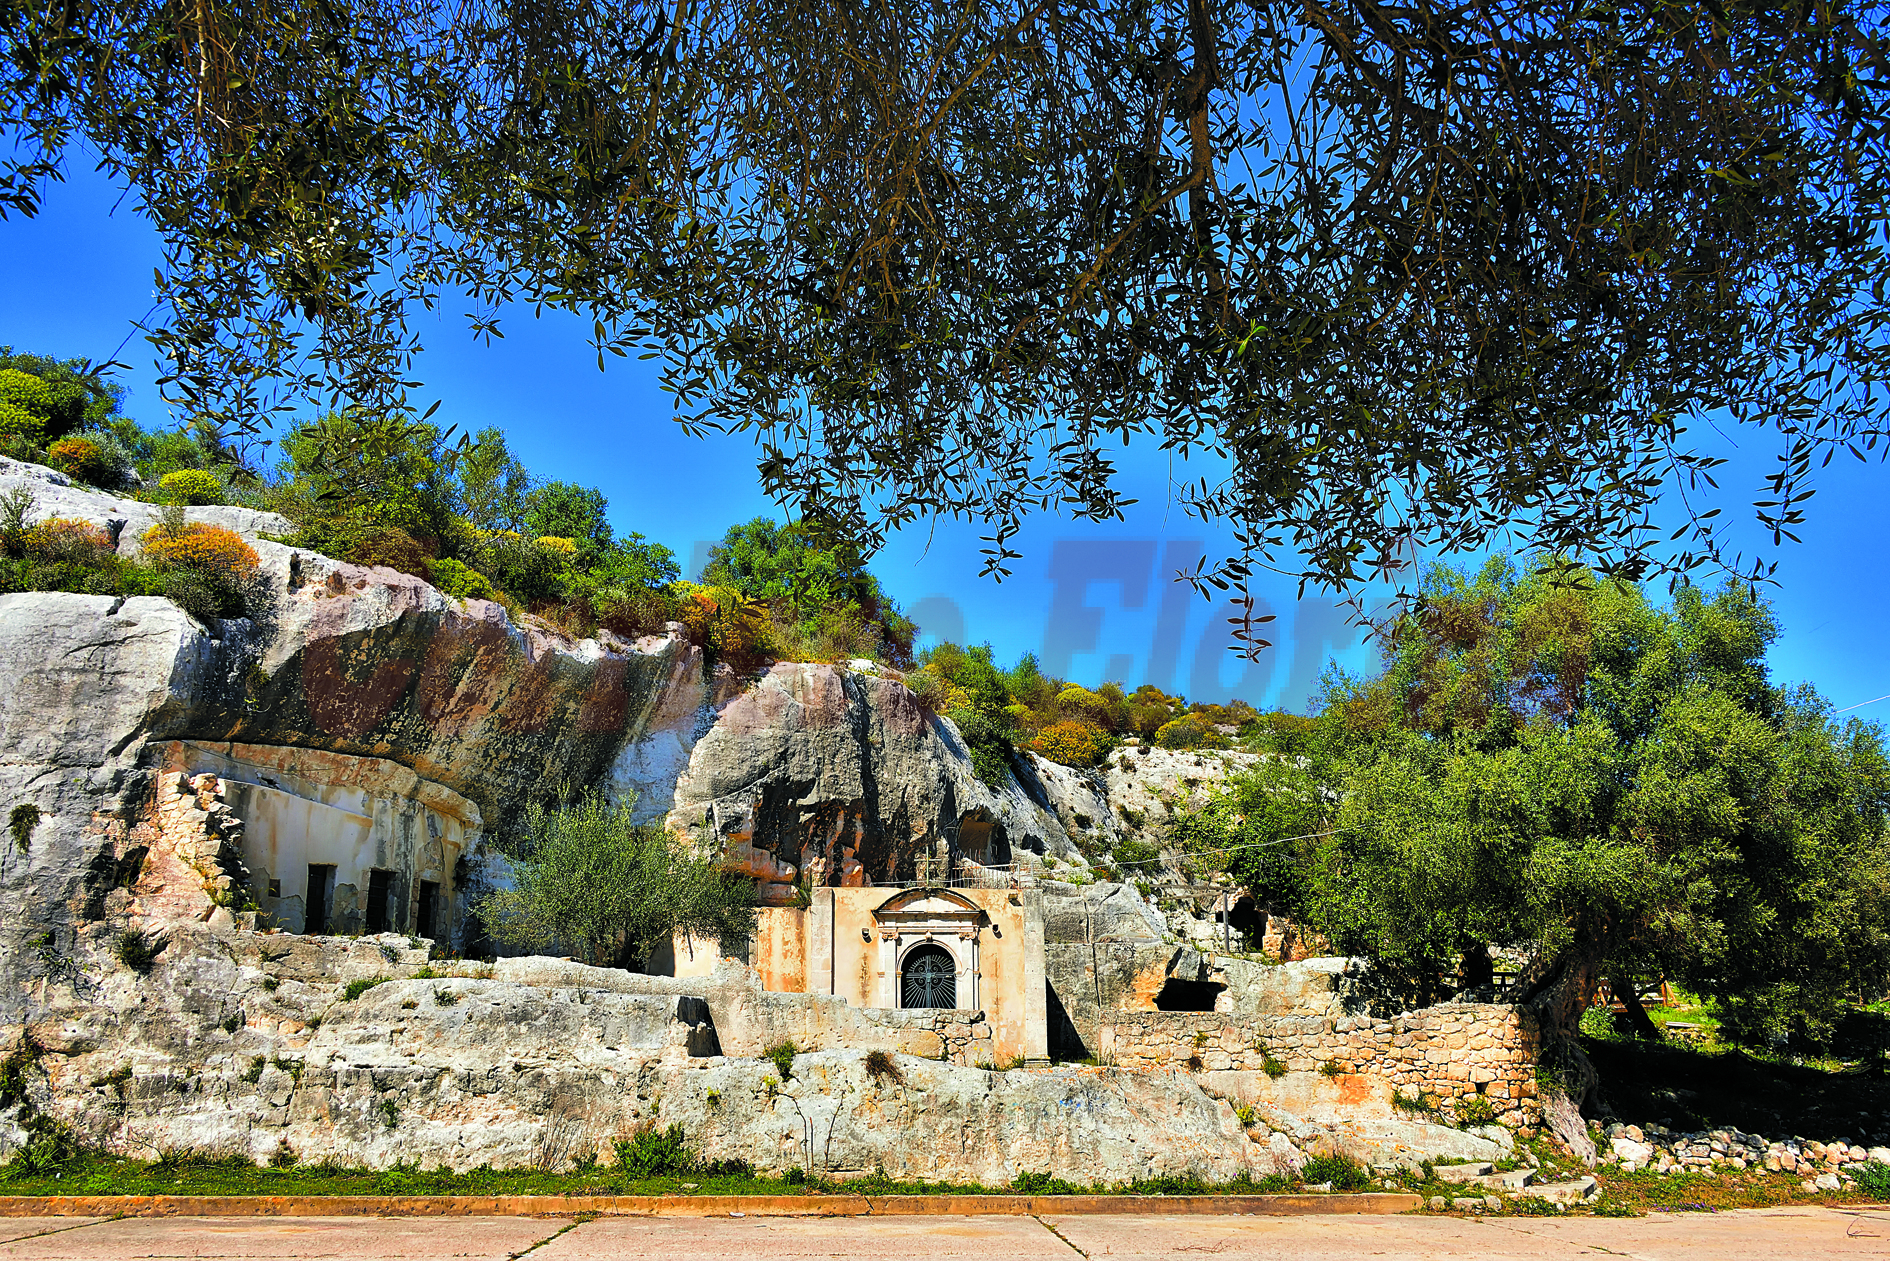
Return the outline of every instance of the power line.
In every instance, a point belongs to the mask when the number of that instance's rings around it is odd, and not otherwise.
[[[1835,715],[1846,712],[1885,700],[1890,698],[1890,693],[1867,701],[1862,702],[1833,711]]]
[[[1356,829],[1352,828],[1337,828],[1325,832],[1258,842],[1252,842],[1189,852],[1182,857],[1193,857],[1231,852],[1237,850],[1250,848],[1271,847],[1300,840],[1317,839]],[[1116,866],[1125,867],[1165,863],[1173,860],[1162,858],[1118,862]]]

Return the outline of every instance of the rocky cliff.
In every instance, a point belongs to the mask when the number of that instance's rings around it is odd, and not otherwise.
[[[1221,1092],[1183,1073],[976,1069],[979,1014],[858,1011],[831,997],[764,993],[753,971],[727,963],[711,977],[647,978],[536,958],[428,970],[425,936],[463,943],[467,921],[430,902],[443,887],[475,887],[527,804],[595,786],[723,852],[779,902],[798,884],[881,885],[967,859],[976,878],[1027,882],[1043,892],[1051,1000],[1071,1054],[1090,1053],[1107,1013],[1161,1006],[1220,1011],[1337,1010],[1334,970],[1272,970],[1213,950],[1219,928],[1182,894],[1173,867],[1119,864],[1111,851],[1126,840],[1159,841],[1172,812],[1240,763],[1239,755],[1124,754],[1101,772],[1076,772],[1026,756],[1003,785],[981,782],[952,723],[922,709],[897,675],[867,664],[777,664],[748,679],[711,669],[683,635],[575,640],[487,601],[454,601],[411,575],[344,564],[267,539],[288,523],[240,508],[190,510],[253,541],[264,579],[253,618],[201,624],[164,599],[43,593],[0,596],[0,954],[0,1053],[27,1094],[0,1113],[0,1160],[24,1138],[29,1115],[51,1117],[113,1151],[210,1148],[264,1158],[280,1148],[354,1163],[557,1164],[648,1121],[681,1122],[708,1158],[989,1182],[1045,1171],[1086,1183],[1184,1172],[1215,1180],[1291,1167],[1337,1131],[1242,1126]],[[75,488],[52,470],[3,464],[0,490],[31,490],[37,513],[90,519],[130,552],[157,509]],[[250,871],[269,846],[294,846],[306,889]],[[784,1036],[811,1050],[785,1082],[758,1053]],[[343,842],[361,876],[318,890],[315,880]],[[900,1052],[896,1077],[865,1071],[868,1049]],[[276,930],[317,918],[352,937]]]

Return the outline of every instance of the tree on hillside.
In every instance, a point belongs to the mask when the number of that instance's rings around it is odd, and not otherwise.
[[[1220,844],[1329,833],[1293,846],[1235,850],[1232,864],[1258,890],[1285,897],[1342,951],[1365,955],[1414,1002],[1432,1000],[1500,948],[1524,950],[1528,961],[1519,996],[1541,1016],[1551,1053],[1578,1099],[1593,1078],[1572,1037],[1601,981],[1631,1005],[1644,983],[1665,978],[1718,1001],[1727,1037],[1760,1047],[1788,1034],[1821,1040],[1851,1002],[1890,989],[1890,763],[1875,725],[1834,719],[1814,692],[1771,686],[1762,657],[1777,631],[1769,610],[1740,585],[1711,596],[1683,586],[1669,609],[1653,607],[1636,587],[1544,565],[1519,576],[1498,560],[1475,577],[1433,570],[1416,607],[1380,630],[1387,668],[1372,681],[1333,678],[1300,756],[1270,763],[1192,826]]]
[[[511,860],[514,885],[481,898],[474,910],[486,932],[498,942],[530,950],[566,947],[588,962],[618,966],[638,965],[680,931],[732,943],[746,940],[754,931],[753,883],[724,871],[720,855],[697,854],[664,828],[633,823],[633,801],[613,802],[589,795],[554,812],[534,805],[526,818],[525,843]]]
[[[1710,460],[1687,435],[1703,418],[1769,433],[1782,456],[1756,511],[1776,542],[1797,527],[1819,460],[1874,450],[1884,421],[1886,161],[1890,52],[1882,7],[1857,1],[1674,0],[1385,6],[1373,0],[1037,0],[839,5],[790,0],[547,0],[445,9],[404,0],[207,2],[0,6],[0,120],[24,147],[0,168],[0,207],[30,215],[73,144],[134,192],[166,244],[155,339],[177,404],[223,430],[254,430],[290,399],[318,396],[397,414],[413,387],[410,313],[466,291],[474,331],[490,337],[507,302],[589,316],[600,353],[656,355],[685,425],[754,434],[764,487],[801,516],[871,549],[889,529],[940,514],[989,521],[988,569],[1003,573],[1023,517],[1050,508],[1097,520],[1120,514],[1113,450],[1121,442],[1227,457],[1227,476],[1186,488],[1188,507],[1239,532],[1219,581],[1242,582],[1255,564],[1285,565],[1309,582],[1349,589],[1422,546],[1448,552],[1510,540],[1630,575],[1721,559]],[[1680,485],[1694,514],[1681,538],[1654,533],[1651,504]]]
[[[701,578],[705,585],[730,589],[748,600],[766,603],[773,611],[782,653],[827,660],[837,655],[865,655],[897,665],[909,664],[916,627],[903,615],[853,547],[844,540],[827,539],[802,523],[781,524],[762,517],[730,528],[720,543],[712,547]]]

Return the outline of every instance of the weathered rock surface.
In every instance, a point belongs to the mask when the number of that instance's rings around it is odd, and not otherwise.
[[[420,976],[425,954],[394,935],[353,940],[190,928],[177,930],[147,975],[129,970],[100,949],[82,952],[75,976],[47,988],[31,1022],[7,1051],[32,1043],[24,1075],[33,1104],[103,1147],[141,1155],[192,1148],[266,1158],[284,1144],[302,1157],[378,1166],[407,1161],[454,1166],[560,1164],[643,1125],[680,1123],[705,1157],[844,1174],[871,1172],[1004,1183],[1020,1172],[1046,1172],[1089,1183],[1185,1172],[1217,1180],[1278,1169],[1281,1149],[1246,1135],[1229,1106],[1185,1078],[1078,1070],[995,1073],[896,1054],[897,1076],[873,1077],[859,1048],[798,1054],[786,1082],[769,1059],[713,1055],[707,1002],[667,991],[685,983],[530,959],[454,968],[453,976]],[[742,984],[731,972],[709,989],[718,1007]],[[0,1160],[25,1136],[0,1119]],[[349,998],[347,983],[377,982]]]
[[[828,665],[781,663],[723,706],[713,726],[697,741],[675,790],[669,825],[720,846],[761,883],[765,901],[783,902],[799,878],[818,885],[861,886],[911,876],[922,856],[941,864],[951,854],[1000,865],[1067,839],[1055,817],[1013,782],[995,790],[978,779],[954,724],[924,711],[902,681]]]

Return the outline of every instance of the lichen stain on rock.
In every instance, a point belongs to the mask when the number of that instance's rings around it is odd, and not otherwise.
[[[403,657],[388,659],[372,649],[373,633],[357,633],[352,635],[311,639],[303,652],[302,683],[311,717],[324,732],[359,739],[381,724],[399,703],[415,673],[413,661]]]
[[[580,734],[599,734],[621,731],[625,726],[628,699],[623,685],[628,663],[622,658],[607,658],[596,663],[591,683],[579,701],[577,729]]]
[[[431,641],[416,690],[416,703],[421,718],[443,736],[463,735],[491,714],[499,703],[502,682],[507,678],[510,659],[518,654],[505,627],[480,608],[476,617],[447,616]],[[485,605],[503,616],[503,611],[483,600],[468,604]]]

